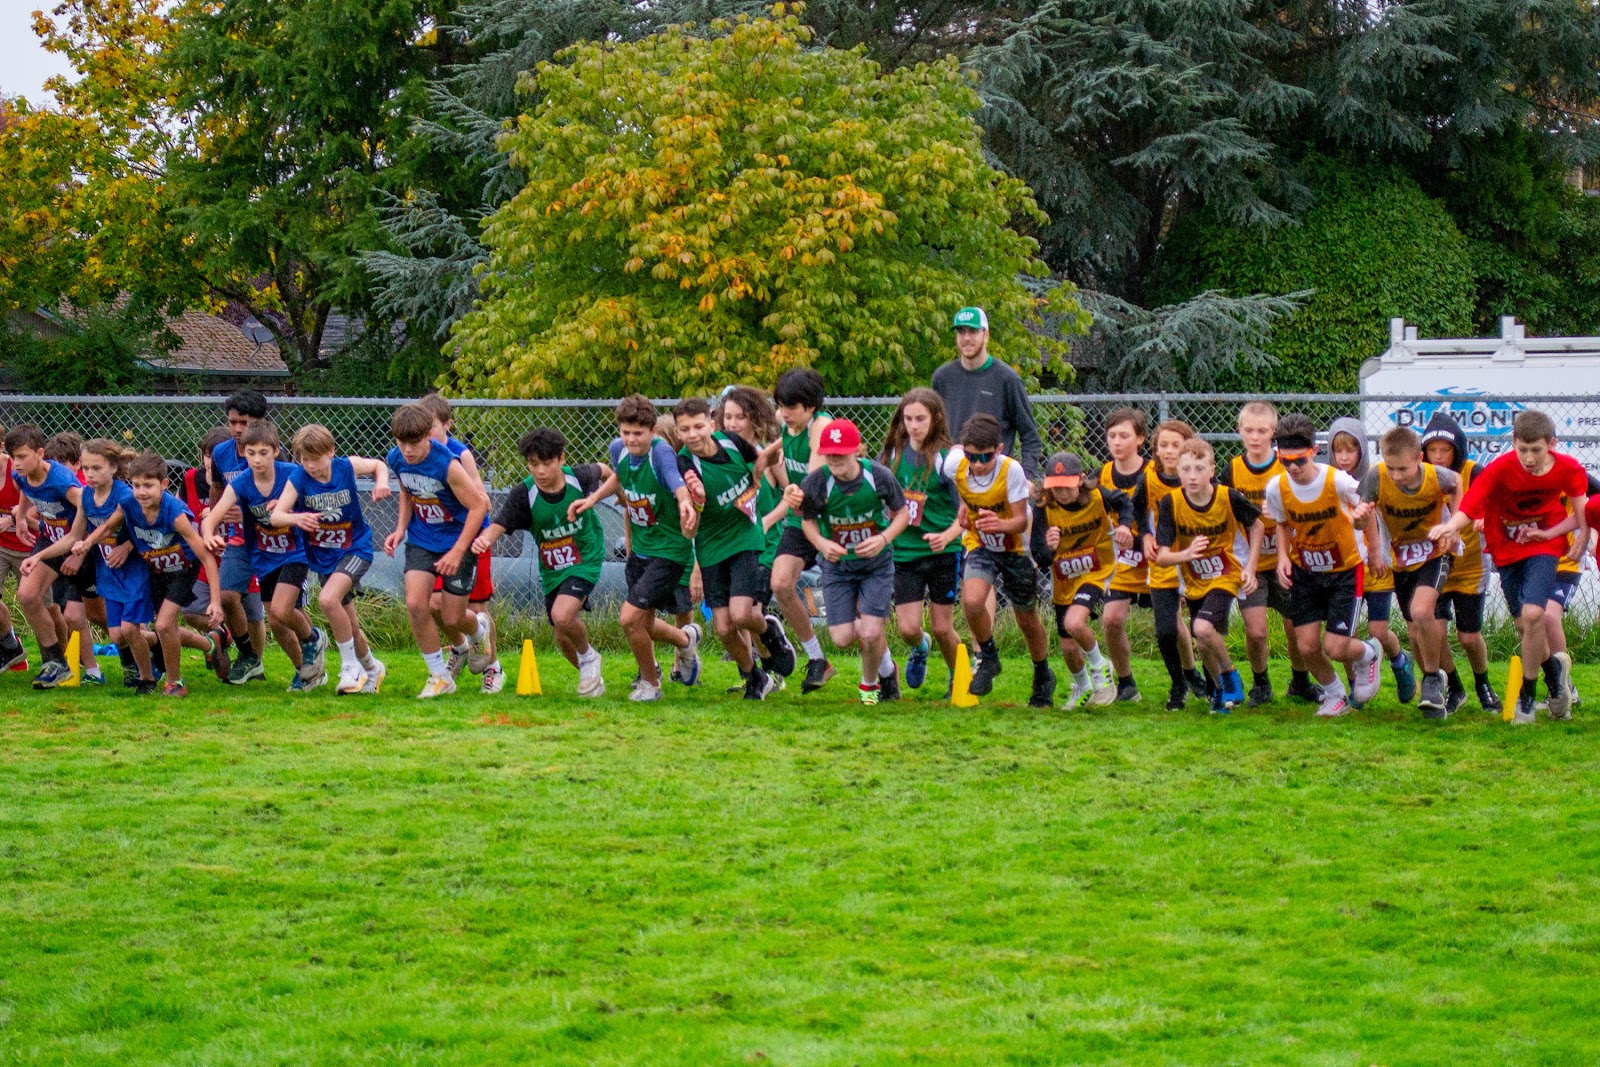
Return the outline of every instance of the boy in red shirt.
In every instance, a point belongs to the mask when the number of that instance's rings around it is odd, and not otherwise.
[[[1461,503],[1461,510],[1429,534],[1432,538],[1461,532],[1471,523],[1481,521],[1485,548],[1496,565],[1507,606],[1519,630],[1524,678],[1513,720],[1517,725],[1535,722],[1535,688],[1541,668],[1547,683],[1551,718],[1569,718],[1570,665],[1565,654],[1549,656],[1543,618],[1546,604],[1557,581],[1557,563],[1568,550],[1581,555],[1586,540],[1587,475],[1580,462],[1555,451],[1555,426],[1548,415],[1531,409],[1518,414],[1513,423],[1514,455],[1503,455],[1489,464],[1471,485]],[[1564,537],[1575,530],[1579,532],[1570,550]]]

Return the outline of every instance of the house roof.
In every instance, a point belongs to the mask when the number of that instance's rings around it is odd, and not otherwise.
[[[218,374],[263,377],[288,377],[290,372],[283,360],[276,344],[269,342],[258,345],[248,339],[239,327],[219,317],[197,310],[188,310],[169,322],[168,326],[180,339],[180,345],[168,354],[150,357],[143,361],[150,369],[161,371]]]

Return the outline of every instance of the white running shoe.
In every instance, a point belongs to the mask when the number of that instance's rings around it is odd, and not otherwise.
[[[1093,672],[1091,672],[1089,681],[1081,683],[1074,678],[1068,695],[1063,702],[1061,708],[1069,710],[1077,710],[1089,705],[1095,693]]]
[[[336,691],[338,695],[348,695],[361,692],[365,682],[365,674],[358,662],[352,659],[341,663],[340,671]]]
[[[580,656],[579,661],[580,677],[577,692],[579,697],[592,698],[603,696],[605,692],[605,684],[602,671],[603,663],[600,653],[591,647],[588,660]]]
[[[1572,696],[1571,673],[1571,659],[1567,652],[1558,652],[1553,657],[1558,665],[1559,681],[1554,691],[1549,693],[1547,713],[1552,720],[1566,720],[1571,718]]]
[[[676,650],[672,676],[686,686],[692,686],[698,683],[701,667],[698,652],[698,648],[702,635],[700,625],[690,622],[682,629],[688,641],[684,648]]]
[[[629,699],[634,702],[652,702],[662,700],[662,691],[659,684],[653,684],[641,679],[635,683]]]
[[[1116,699],[1117,691],[1116,679],[1110,662],[1106,661],[1097,669],[1091,667],[1089,671],[1091,684],[1093,689],[1089,702],[1090,706],[1103,706],[1111,704]]]
[[[497,658],[495,623],[491,615],[485,610],[480,609],[477,614],[478,622],[477,630],[469,638],[469,650],[467,664],[467,669],[475,674],[482,674]]]
[[[377,694],[386,675],[387,671],[386,665],[380,660],[374,659],[374,665],[372,669],[365,671],[364,679],[360,692],[364,694]]]
[[[1316,713],[1317,717],[1330,718],[1339,717],[1350,713],[1352,709],[1345,693],[1328,687],[1324,689],[1324,694],[1320,702]]]
[[[504,682],[504,673],[500,663],[497,659],[487,665],[481,673],[482,677],[480,692],[486,695],[491,695],[501,692]]]
[[[1383,661],[1381,646],[1375,639],[1369,639],[1364,643],[1367,650],[1367,656],[1355,664],[1352,669],[1351,700],[1358,707],[1364,706],[1376,696],[1381,686],[1381,674],[1380,667]]]
[[[445,650],[447,657],[447,671],[451,680],[458,679],[468,663],[471,655],[470,644],[460,649],[448,646]]]
[[[418,699],[431,699],[441,696],[454,694],[457,688],[455,680],[447,675],[443,676],[430,675],[422,690],[418,695]]]

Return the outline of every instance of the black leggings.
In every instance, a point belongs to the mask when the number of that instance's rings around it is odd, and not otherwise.
[[[1176,589],[1152,589],[1150,593],[1156,638],[1161,657],[1174,687],[1182,684],[1185,676],[1179,651],[1179,608],[1181,593]]]

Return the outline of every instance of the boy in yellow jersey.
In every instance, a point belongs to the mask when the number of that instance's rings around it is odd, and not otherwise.
[[[1448,643],[1448,626],[1453,619],[1457,638],[1473,672],[1475,693],[1482,710],[1495,715],[1503,706],[1488,677],[1488,651],[1481,631],[1488,575],[1484,562],[1481,533],[1472,525],[1461,531],[1461,549],[1452,563],[1450,574],[1439,596],[1435,614],[1442,624],[1440,631],[1439,661],[1446,675],[1446,713],[1454,713],[1467,701],[1467,692],[1458,675]],[[1463,496],[1479,471],[1476,462],[1469,457],[1466,435],[1452,417],[1441,411],[1432,416],[1421,434],[1425,459],[1437,467],[1450,469],[1459,476]]]
[[[1201,438],[1185,441],[1177,464],[1182,487],[1159,502],[1156,524],[1156,563],[1177,568],[1188,607],[1194,639],[1216,684],[1212,695],[1211,712],[1225,714],[1245,701],[1243,683],[1232,662],[1226,640],[1233,600],[1252,592],[1258,583],[1257,565],[1263,533],[1260,510],[1235,488],[1219,489],[1214,480],[1216,467],[1213,447]]]
[[[1393,586],[1422,675],[1418,705],[1426,719],[1446,719],[1446,681],[1438,663],[1445,626],[1435,615],[1439,593],[1447,581],[1457,539],[1453,535],[1434,540],[1429,531],[1445,521],[1459,504],[1461,481],[1454,471],[1421,461],[1421,439],[1409,428],[1398,426],[1386,432],[1380,442],[1381,461],[1361,479],[1361,499],[1375,507],[1377,519],[1366,526],[1368,573],[1379,576],[1392,572]],[[1380,523],[1387,536],[1380,537]]]
[[[1372,509],[1360,501],[1359,484],[1346,473],[1316,461],[1316,428],[1308,417],[1298,413],[1281,418],[1274,440],[1285,472],[1268,485],[1263,511],[1280,526],[1277,548],[1279,580],[1290,590],[1290,608],[1300,649],[1323,693],[1317,714],[1322,717],[1341,716],[1371,700],[1378,693],[1381,650],[1375,641],[1361,642],[1353,636],[1360,612],[1362,561],[1355,527]],[[1345,663],[1350,677],[1350,695],[1334,669],[1331,660]]]
[[[1050,568],[1057,631],[1062,655],[1072,675],[1072,687],[1063,708],[1110,704],[1116,692],[1110,661],[1102,654],[1089,621],[1104,600],[1114,569],[1116,548],[1133,544],[1136,521],[1132,500],[1112,486],[1084,485],[1083,463],[1075,453],[1061,452],[1052,455],[1045,465],[1043,503],[1035,507],[1034,525],[1035,557]]]
[[[1019,462],[1001,453],[1001,426],[993,416],[980,413],[969,418],[961,430],[961,443],[948,451],[940,469],[954,481],[965,512],[967,531],[963,542],[967,549],[961,593],[963,610],[978,651],[970,691],[979,697],[990,693],[1002,666],[993,635],[994,619],[988,605],[991,592],[998,588],[1009,599],[1035,668],[1029,706],[1052,707],[1056,679],[1049,666],[1048,637],[1037,613],[1038,573],[1028,549],[1032,513],[1029,503],[1033,490]]]
[[[1263,515],[1263,536],[1254,590],[1238,600],[1244,626],[1246,650],[1253,676],[1246,703],[1250,708],[1270,704],[1274,697],[1269,671],[1268,609],[1280,615],[1292,672],[1287,694],[1290,698],[1317,704],[1322,696],[1311,678],[1299,649],[1289,611],[1288,591],[1277,582],[1276,524]],[[1220,483],[1237,490],[1259,509],[1263,505],[1267,484],[1283,472],[1272,443],[1278,420],[1277,410],[1270,402],[1258,400],[1246,403],[1239,412],[1237,427],[1244,453],[1234,457],[1220,473]]]
[[[1205,681],[1193,667],[1193,651],[1188,632],[1177,626],[1177,585],[1175,577],[1158,592],[1151,591],[1149,557],[1154,551],[1153,531],[1154,509],[1162,496],[1176,487],[1177,448],[1194,432],[1185,424],[1173,419],[1157,430],[1157,451],[1168,450],[1171,467],[1165,473],[1160,458],[1147,459],[1141,454],[1149,431],[1145,414],[1135,407],[1116,408],[1107,419],[1106,442],[1111,459],[1100,469],[1099,484],[1116,488],[1134,499],[1139,522],[1134,545],[1120,549],[1104,611],[1103,624],[1106,648],[1117,673],[1119,701],[1136,703],[1141,697],[1131,675],[1131,655],[1126,626],[1133,605],[1152,608],[1158,647],[1171,682],[1170,710],[1181,709],[1188,690],[1205,693]]]

